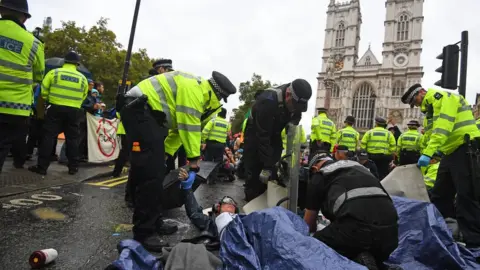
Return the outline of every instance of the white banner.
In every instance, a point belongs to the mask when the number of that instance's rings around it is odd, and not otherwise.
[[[95,163],[101,163],[110,161],[114,160],[118,157],[120,148],[120,144],[119,140],[116,135],[118,123],[118,119],[107,119],[100,117],[94,116],[88,113],[87,114],[87,126],[88,148],[88,162]]]

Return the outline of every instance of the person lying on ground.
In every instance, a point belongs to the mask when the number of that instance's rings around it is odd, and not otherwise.
[[[315,238],[321,241],[345,257],[367,266],[367,267],[377,265],[382,269],[383,263],[398,246],[398,215],[390,197],[374,175],[366,168],[356,161],[346,160],[334,161],[327,152],[318,152],[309,163],[310,173],[310,181],[307,188],[306,211],[304,218]],[[316,222],[319,210],[332,223],[322,230],[316,231],[317,226]]]

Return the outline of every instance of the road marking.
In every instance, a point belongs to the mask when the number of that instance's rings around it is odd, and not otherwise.
[[[2,203],[2,208],[6,209],[17,208],[21,208],[21,206],[10,204],[8,204]]]
[[[124,176],[116,178],[115,178],[100,182],[91,183],[87,183],[87,185],[99,186],[104,187],[112,187],[126,182],[128,178],[128,176]]]
[[[25,206],[33,206],[43,204],[43,202],[39,200],[29,199],[13,199],[15,200],[10,200],[10,203],[14,205]]]
[[[33,199],[43,200],[50,201],[61,200],[62,198],[61,196],[48,194],[35,194],[30,197]]]

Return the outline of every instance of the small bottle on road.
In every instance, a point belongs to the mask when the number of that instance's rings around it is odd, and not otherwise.
[[[30,264],[33,269],[37,269],[42,267],[52,262],[57,258],[58,254],[58,253],[55,249],[51,248],[49,249],[45,249],[37,251],[34,251],[31,255],[29,259]]]

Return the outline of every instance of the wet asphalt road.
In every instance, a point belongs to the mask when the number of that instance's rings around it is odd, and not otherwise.
[[[124,200],[125,180],[121,179],[110,182],[103,182],[110,179],[102,179],[86,183],[74,184],[58,187],[53,187],[42,190],[0,199],[2,206],[0,210],[0,269],[30,269],[28,262],[29,255],[36,250],[48,248],[53,248],[57,250],[59,255],[55,263],[44,269],[60,269],[64,270],[75,269],[103,269],[119,256],[115,246],[121,240],[131,238],[131,210],[125,207]],[[195,193],[200,205],[207,208],[226,195],[233,197],[239,204],[243,204],[243,181],[236,180],[233,184],[227,182],[200,186]],[[178,232],[165,238],[172,245],[178,243],[181,239],[194,237],[199,231],[191,225],[182,207],[165,212],[165,219],[169,222],[176,223],[179,228]]]

